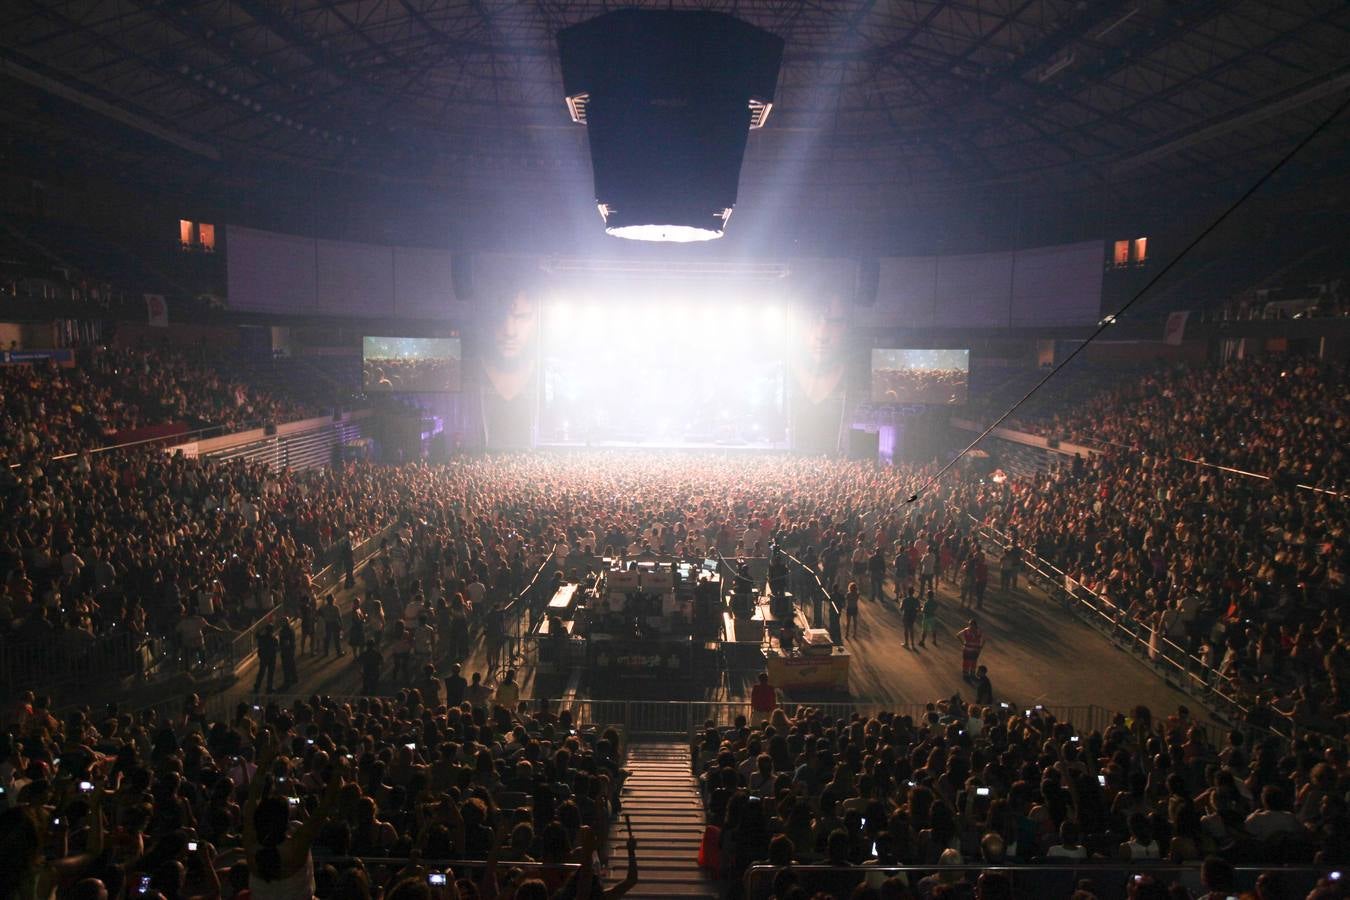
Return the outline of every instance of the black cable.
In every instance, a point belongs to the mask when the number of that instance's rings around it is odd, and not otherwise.
[[[1350,95],[1343,102],[1290,150],[1237,199],[1206,227],[1113,314],[1103,318],[1094,332],[983,431],[969,444],[911,494],[905,504],[911,504],[917,501],[920,495],[937,483],[959,460],[972,450],[1015,411],[1028,400],[1090,344],[1112,325],[1185,257],[1297,154],[1323,131],[1350,106]]]

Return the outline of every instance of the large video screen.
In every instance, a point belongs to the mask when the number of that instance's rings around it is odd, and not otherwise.
[[[455,338],[367,337],[363,337],[363,385],[366,392],[457,392],[461,390],[461,339]]]
[[[937,405],[958,405],[967,402],[969,373],[969,349],[891,349],[873,348],[871,366],[873,402],[886,404],[917,403]]]

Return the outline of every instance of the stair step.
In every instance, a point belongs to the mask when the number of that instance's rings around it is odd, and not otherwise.
[[[707,823],[697,780],[690,773],[688,748],[679,743],[664,745],[646,745],[630,748],[626,765],[629,773],[622,786],[623,814],[630,821],[639,849],[640,882],[625,900],[669,900],[674,897],[684,900],[718,900],[721,885],[697,867],[697,854]],[[608,884],[619,883],[626,873],[628,859],[626,850],[627,832],[621,823],[611,830]]]

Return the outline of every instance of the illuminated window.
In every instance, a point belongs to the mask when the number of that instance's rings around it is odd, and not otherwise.
[[[215,238],[214,225],[209,223],[196,223],[189,220],[180,220],[180,246],[185,251],[196,251],[213,252],[215,248]]]
[[[1148,237],[1138,237],[1133,242],[1133,261],[1137,264],[1141,264],[1147,261],[1147,251]]]
[[[1128,240],[1117,240],[1114,245],[1113,264],[1118,267],[1123,267],[1128,265],[1130,252],[1131,242]]]

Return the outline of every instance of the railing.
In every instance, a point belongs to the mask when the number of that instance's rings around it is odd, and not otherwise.
[[[1117,645],[1135,654],[1178,687],[1212,708],[1216,714],[1233,723],[1245,718],[1247,710],[1233,695],[1224,692],[1222,686],[1227,679],[1200,656],[1192,654],[1166,636],[1145,625],[1126,618],[1124,610],[1054,565],[1023,548],[1020,565],[1029,573],[1029,578],[1050,597],[1057,600]],[[966,517],[987,551],[1000,553],[1013,544],[1010,536],[953,506],[953,510]]]
[[[789,565],[789,576],[791,588],[798,603],[802,607],[805,615],[805,603],[809,600],[811,604],[811,614],[808,618],[814,628],[825,627],[829,629],[832,641],[836,644],[842,643],[841,622],[842,612],[834,602],[829,591],[821,580],[819,572],[793,555],[784,553]],[[826,623],[822,625],[822,613],[826,618]]]
[[[156,653],[155,643],[147,636],[124,629],[98,638],[73,632],[64,633],[57,641],[0,642],[0,682],[6,694],[24,686],[38,686],[48,689],[105,677],[117,678],[142,675],[153,666]]]
[[[484,860],[435,859],[400,857],[352,856],[331,856],[316,852],[313,859],[316,864],[331,865],[338,868],[359,864],[367,870],[380,868],[397,871],[411,865],[419,866],[428,872],[443,872],[452,871],[461,877],[464,872],[482,873],[489,864]],[[498,871],[504,873],[510,870],[521,870],[525,877],[537,877],[541,871],[576,873],[582,866],[578,863],[547,863],[502,860],[496,864]]]
[[[232,636],[227,643],[220,658],[215,661],[217,666],[227,672],[235,672],[256,655],[256,636],[262,626],[273,623],[277,617],[285,612],[284,605],[274,607],[246,629]],[[316,593],[326,591],[335,586],[345,574],[340,563],[340,545],[335,545],[326,551],[329,561],[325,566],[312,576],[311,582]],[[354,571],[358,570],[379,552],[381,542],[393,534],[397,527],[397,523],[392,523],[353,547]]]
[[[941,880],[967,885],[966,896],[982,873],[997,873],[1010,880],[1014,897],[1066,898],[1072,895],[1083,880],[1091,882],[1091,893],[1100,900],[1125,900],[1130,894],[1130,884],[1138,877],[1150,877],[1165,888],[1176,881],[1186,887],[1192,896],[1204,895],[1200,863],[1175,865],[1151,861],[1134,862],[1102,861],[1063,865],[1035,864],[988,865],[977,863],[951,866],[881,865],[852,866],[796,865],[788,867],[808,897],[819,890],[837,897],[847,897],[854,885],[865,882],[874,889],[889,878],[898,877],[914,888],[922,878],[935,875]],[[1258,877],[1270,872],[1281,882],[1280,896],[1306,896],[1321,879],[1331,877],[1332,866],[1274,866],[1239,866],[1234,869],[1235,883],[1229,894],[1254,891]],[[752,865],[744,874],[745,900],[767,900],[773,893],[773,882],[780,869],[769,865]]]
[[[188,431],[116,444],[103,445],[86,449],[91,455],[158,445],[173,445],[226,435],[228,426],[215,425]],[[83,449],[59,453],[47,458],[47,462],[59,462],[75,459],[87,451]],[[25,463],[19,462],[9,464],[10,469],[18,468]]]
[[[681,740],[693,748],[709,724],[721,730],[733,726],[740,716],[752,724],[768,717],[751,709],[750,701],[693,701],[611,700],[576,698],[542,700],[535,698],[520,700],[521,708],[530,711],[543,701],[554,714],[569,710],[574,722],[602,730],[613,725],[628,739]],[[816,702],[797,702],[781,704],[790,717],[813,711],[830,720],[849,720],[855,715],[867,719],[884,712],[918,721],[928,713],[926,704],[897,704],[880,701],[848,701],[827,700]],[[1078,733],[1104,732],[1118,714],[1101,706],[1074,706],[1047,704],[1039,708],[1059,722],[1071,724]],[[271,694],[253,701],[259,705],[274,704],[280,708],[291,708],[297,703],[308,703],[317,696],[327,702],[353,705],[376,698],[366,695],[305,694]],[[240,701],[216,694],[204,700],[208,720],[230,722]],[[174,698],[131,711],[138,715],[173,716],[182,713],[183,699]]]
[[[1245,723],[1249,710],[1235,694],[1226,689],[1230,680],[1200,656],[1192,653],[1152,627],[1127,618],[1123,609],[1047,561],[1033,554],[1023,553],[1022,564],[1030,574],[1029,580],[1119,647],[1141,659],[1178,689],[1193,697],[1226,722],[1241,726],[1251,738],[1276,740],[1286,744],[1295,736],[1276,729],[1260,729]],[[986,549],[1000,552],[1012,543],[1009,536],[952,506],[953,510],[967,518]],[[1201,722],[1212,745],[1220,746],[1226,737],[1216,726]],[[1348,742],[1334,736],[1319,734],[1319,740],[1345,748]]]
[[[1186,463],[1197,467],[1209,469],[1227,474],[1269,483],[1276,481],[1281,476],[1254,472],[1238,468],[1187,457],[1173,456],[1114,441],[1097,438],[1083,438],[1083,442],[1103,448],[1113,448],[1137,454],[1150,456],[1155,458],[1162,457],[1173,461]],[[1345,492],[1332,490],[1314,485],[1295,482],[1294,486],[1299,489],[1339,498],[1346,497]]]
[[[551,584],[550,576],[556,565],[556,553],[551,549],[529,581],[506,606],[503,612],[504,630],[510,634],[510,645],[507,649],[507,658],[514,662],[522,657],[525,640],[551,596],[550,590]]]

